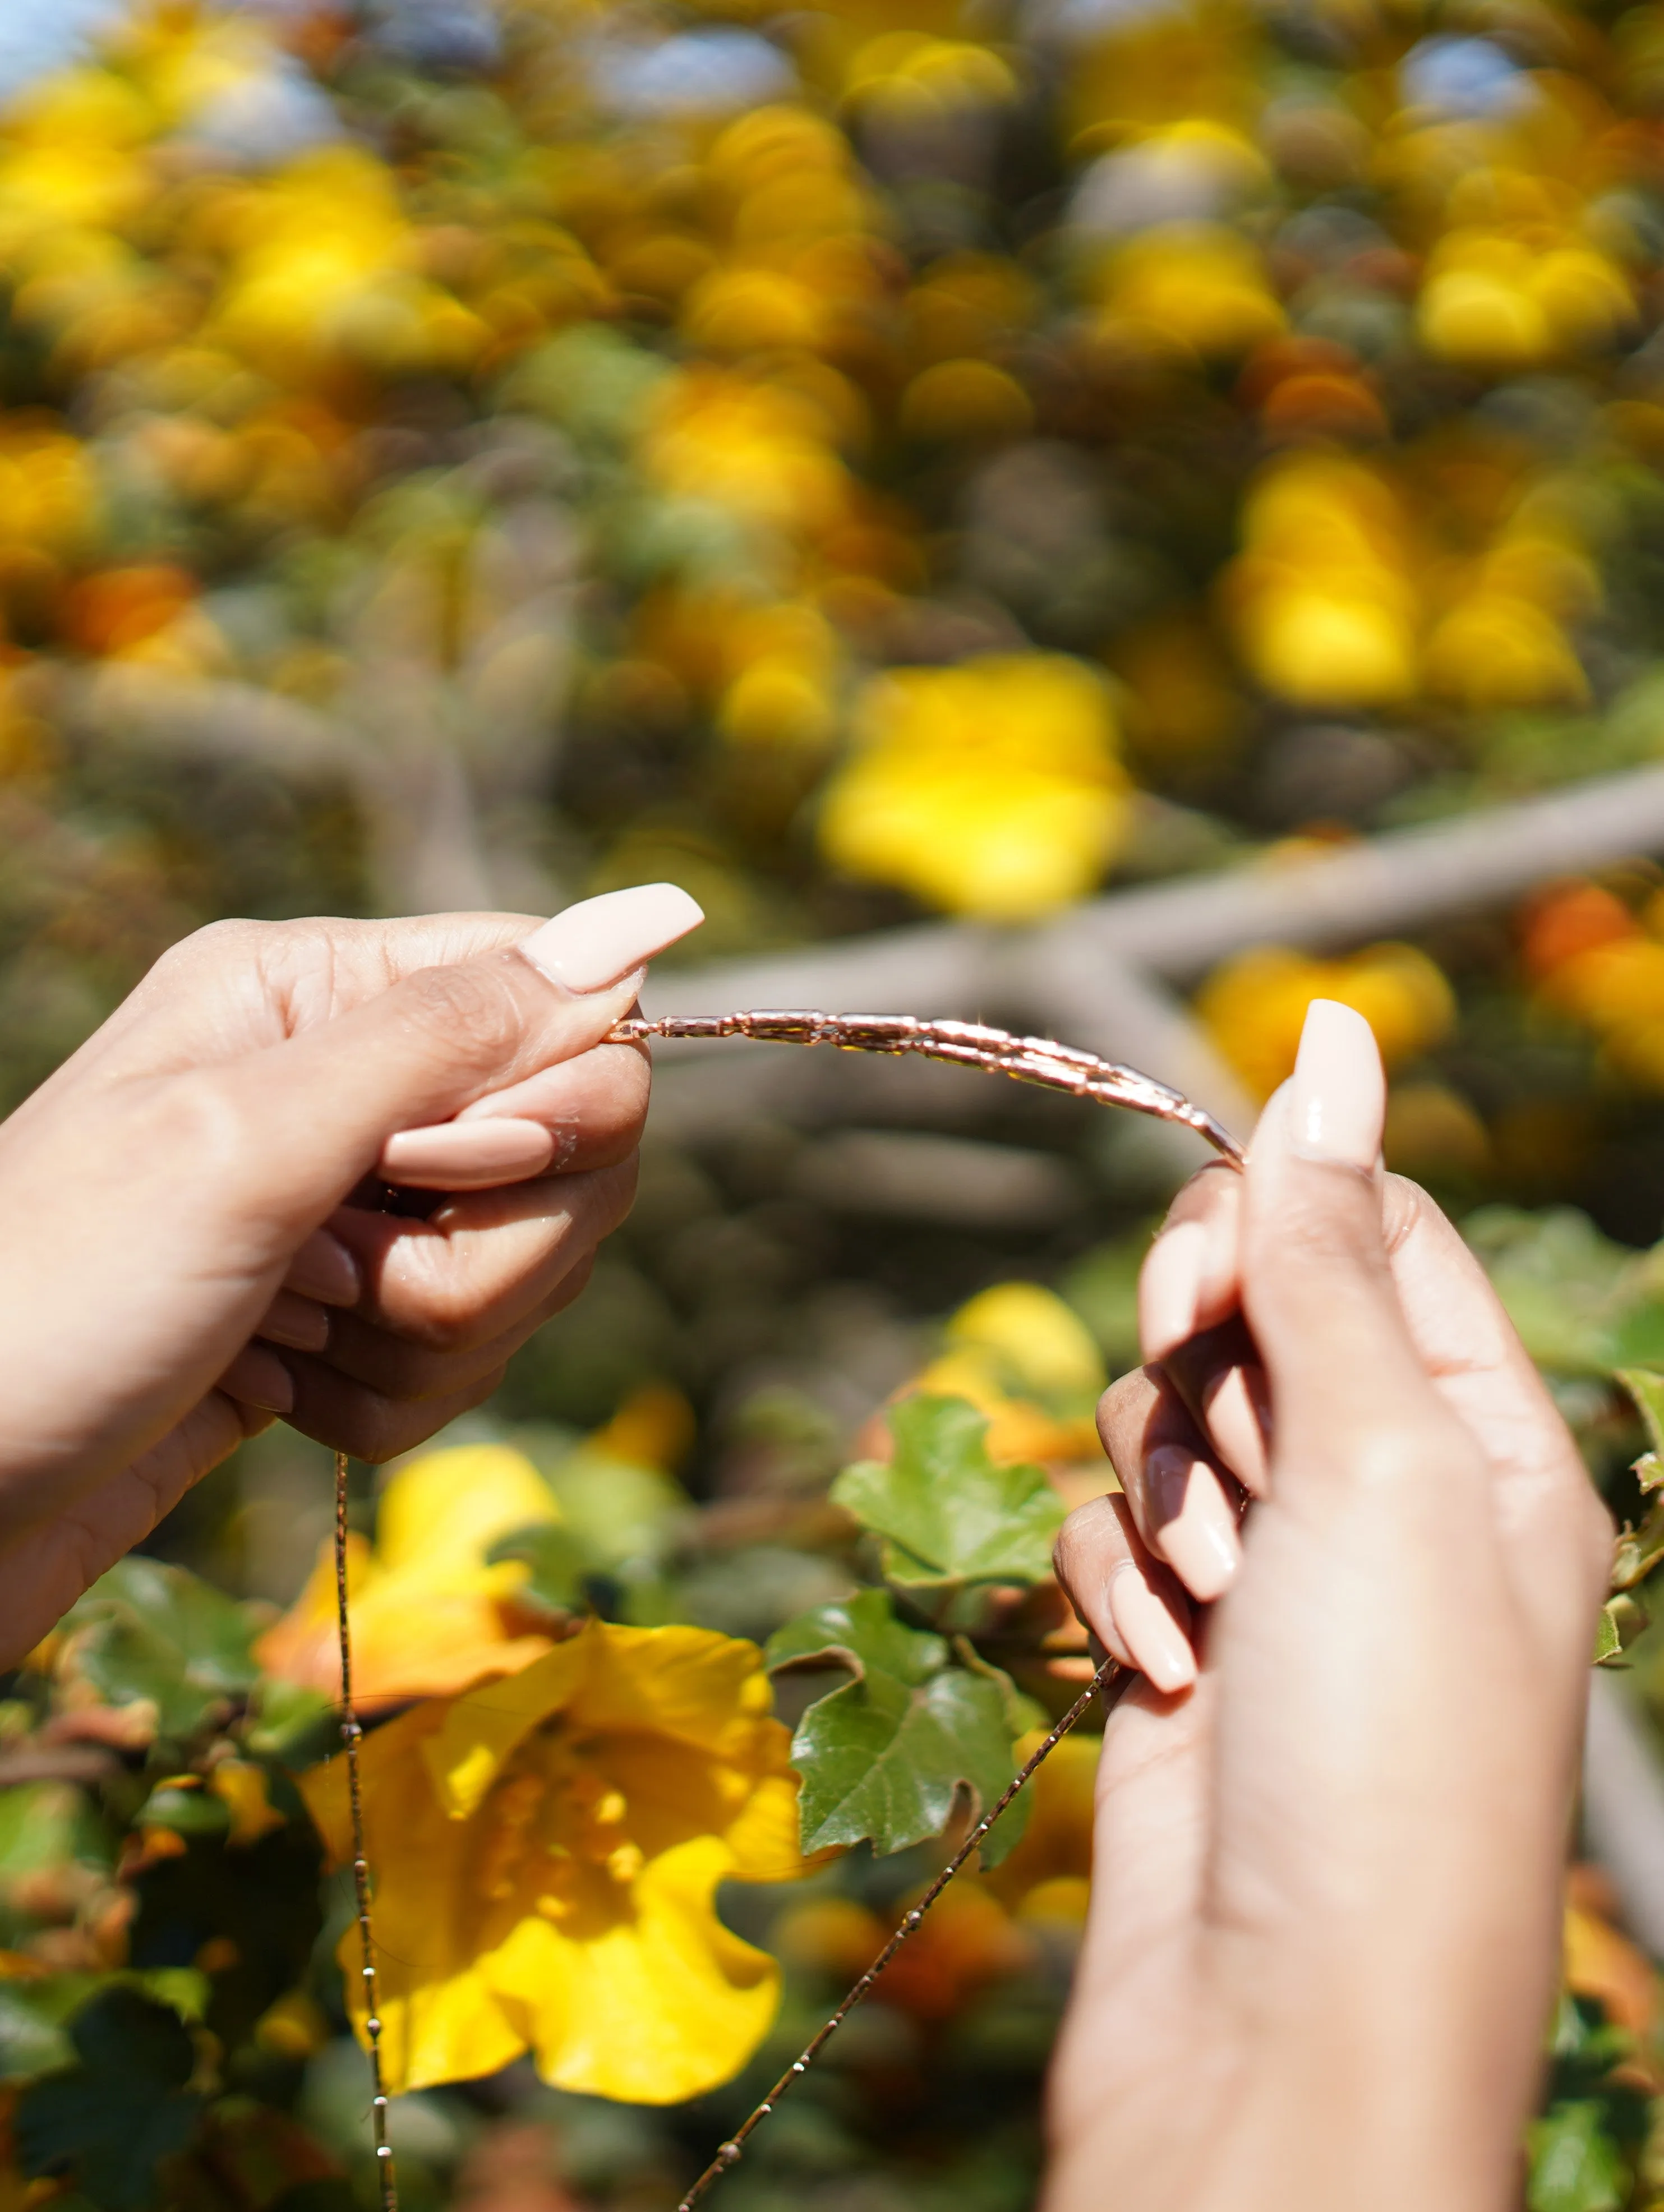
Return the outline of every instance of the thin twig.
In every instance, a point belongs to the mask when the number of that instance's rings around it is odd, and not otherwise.
[[[1211,1114],[1176,1091],[1134,1069],[1047,1039],[1016,1036],[986,1025],[955,1020],[926,1021],[912,1015],[831,1014],[797,1011],[756,1011],[722,1015],[627,1018],[611,1032],[615,1040],[739,1038],[811,1046],[826,1042],[843,1050],[918,1056],[977,1068],[1107,1105],[1117,1106],[1190,1128],[1238,1168],[1245,1162],[1242,1146]]]
[[[387,2099],[385,2092],[380,2044],[380,2023],[372,1929],[370,1878],[364,1834],[359,1757],[362,1730],[354,1705],[348,1589],[348,1454],[336,1454],[334,1554],[341,1674],[341,1733],[344,1748],[349,1803],[354,1893],[362,1960],[361,1971],[367,2008],[366,2023],[373,2090],[373,2130],[381,2212],[398,2212],[397,2180],[392,2154],[386,2139]]]
[[[689,2212],[725,2172],[738,2161],[749,2137],[806,2071],[848,2014],[865,1996],[1008,1806],[1060,1741],[1086,1713],[1095,1696],[1102,1691],[1109,1703],[1133,1674],[1114,1658],[1106,1658],[1090,1681],[1016,1775],[988,1812],[979,1820],[917,1903],[904,1916],[888,1942],[804,2049],[732,2136],[725,2142],[681,2201],[676,2212]]]

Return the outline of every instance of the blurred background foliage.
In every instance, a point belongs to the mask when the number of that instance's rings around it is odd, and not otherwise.
[[[1664,752],[1664,9],[1615,0],[9,0],[0,49],[0,1089],[15,1104],[185,930],[216,916],[556,904],[659,876],[685,884],[710,916],[688,957],[804,946],[939,914],[1021,924],[1114,884],[1301,858]],[[1088,1417],[1101,1382],[1132,1361],[1137,1259],[1176,1170],[1106,1116],[1003,1085],[917,1091],[897,1071],[858,1130],[759,1120],[736,1082],[730,1126],[647,1146],[640,1203],[586,1293],[446,1447],[507,1450],[509,1503],[471,1529],[435,1671],[413,1678],[411,1630],[438,1602],[421,1549],[359,1498],[364,1666],[388,1698],[459,1690],[480,1654],[538,1655],[562,1613],[762,1639],[846,1595],[871,1560],[829,1486],[909,1381],[981,1409],[996,1463],[1041,1462],[1066,1504],[1102,1484]],[[15,1681],[0,1720],[0,2063],[11,2142],[3,2203],[330,2212],[366,2191],[365,2081],[331,1953],[346,1918],[289,1778],[328,1748],[325,1455],[276,1430],[207,1482]],[[1621,1512],[1643,1431],[1612,1371],[1664,1358],[1664,873],[1641,860],[1424,934],[1333,956],[1247,946],[1201,984],[1194,1013],[1252,1097],[1281,1079],[1313,994],[1366,1011],[1394,1071],[1388,1156],[1463,1214]],[[726,2190],[737,2209],[1017,2208],[1037,2169],[1037,2094],[1084,1899],[1090,1745],[1048,1767],[1025,1840],[957,1891]],[[393,2126],[409,2201],[509,2212],[668,2203],[928,1877],[930,1843],[883,1858],[858,1849],[796,1887],[724,1891],[728,1923],[784,1963],[780,2024],[738,2083],[665,2110],[544,2087],[529,2066],[398,2100]],[[1533,2139],[1535,2212],[1664,2203],[1654,1978],[1592,1868],[1574,1879],[1553,2084]],[[976,1629],[1036,1718],[1066,1702],[1085,1656],[1043,1594]],[[1664,1658],[1643,1638],[1631,1680],[1664,1709]]]

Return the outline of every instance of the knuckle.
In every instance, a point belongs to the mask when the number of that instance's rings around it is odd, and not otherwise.
[[[478,960],[416,971],[401,988],[402,1009],[407,1019],[446,1053],[467,1062],[507,1060],[519,1042],[525,1027],[522,1009],[507,964],[498,960]]]

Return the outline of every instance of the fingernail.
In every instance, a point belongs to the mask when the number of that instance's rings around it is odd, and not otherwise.
[[[1234,1582],[1242,1560],[1236,1516],[1212,1467],[1182,1445],[1164,1443],[1151,1450],[1144,1467],[1154,1547],[1178,1574],[1193,1596],[1206,1603],[1218,1599]]]
[[[1203,1412],[1207,1429],[1223,1460],[1248,1490],[1258,1495],[1265,1492],[1268,1473],[1266,1442],[1269,1428],[1269,1400],[1264,1370],[1255,1367],[1232,1366],[1213,1380],[1203,1395]]]
[[[280,1357],[260,1344],[245,1345],[217,1381],[219,1389],[239,1401],[281,1415],[291,1411],[295,1395],[292,1375]]]
[[[1163,1358],[1193,1333],[1207,1252],[1207,1234],[1203,1224],[1193,1219],[1167,1229],[1159,1236],[1145,1260],[1139,1279],[1139,1335],[1146,1360]]]
[[[328,1344],[331,1322],[327,1310],[318,1303],[286,1290],[279,1290],[258,1327],[257,1335],[263,1341],[313,1352],[321,1352]]]
[[[575,904],[546,922],[519,949],[546,976],[572,993],[588,993],[617,981],[687,934],[704,920],[703,911],[688,893],[672,884],[659,883],[607,893]]]
[[[1308,1009],[1291,1086],[1289,1130],[1294,1151],[1309,1159],[1351,1166],[1367,1173],[1373,1170],[1381,1148],[1386,1100],[1385,1079],[1379,1049],[1369,1025],[1361,1014],[1339,1002],[1318,999]]]
[[[1161,1598],[1152,1591],[1136,1566],[1123,1563],[1112,1577],[1108,1594],[1108,1608],[1135,1664],[1157,1689],[1169,1694],[1189,1686],[1196,1680],[1196,1661],[1189,1642]]]
[[[550,1164],[556,1146],[553,1133],[540,1124],[518,1118],[494,1118],[424,1127],[395,1133],[385,1145],[375,1170],[386,1182],[407,1187],[454,1191],[492,1188],[534,1177]]]
[[[329,1231],[320,1228],[311,1234],[292,1258],[284,1278],[284,1287],[329,1306],[349,1307],[357,1303],[362,1285],[356,1261],[348,1248]]]

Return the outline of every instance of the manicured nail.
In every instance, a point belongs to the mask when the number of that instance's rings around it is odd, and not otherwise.
[[[1136,1566],[1124,1562],[1113,1575],[1107,1592],[1110,1613],[1135,1664],[1158,1690],[1169,1694],[1189,1686],[1196,1679],[1197,1667],[1191,1644],[1161,1598],[1150,1587]]]
[[[1140,1338],[1145,1359],[1154,1361],[1165,1357],[1193,1334],[1208,1248],[1207,1231],[1202,1223],[1192,1219],[1162,1231],[1145,1261],[1138,1285]]]
[[[1268,1472],[1269,1397],[1264,1370],[1257,1365],[1230,1367],[1212,1380],[1203,1396],[1203,1413],[1208,1431],[1229,1469],[1254,1494],[1262,1495],[1266,1488]]]
[[[492,1118],[429,1126],[396,1133],[385,1145],[375,1170],[386,1182],[410,1188],[458,1191],[493,1188],[535,1177],[549,1166],[555,1152],[555,1138],[548,1127],[518,1118]]]
[[[262,1341],[313,1352],[323,1352],[331,1336],[329,1311],[319,1303],[280,1288],[258,1326],[257,1335]]]
[[[1173,1567],[1194,1597],[1205,1603],[1217,1600],[1232,1584],[1242,1565],[1242,1550],[1235,1514],[1212,1468],[1182,1444],[1162,1444],[1152,1449],[1145,1464],[1145,1474],[1152,1547]]]
[[[243,1403],[281,1415],[290,1412],[295,1400],[295,1383],[290,1371],[276,1352],[252,1342],[241,1349],[218,1380],[218,1387],[229,1396]]]
[[[1306,1158],[1372,1171],[1381,1149],[1386,1100],[1386,1085],[1379,1049],[1369,1025],[1361,1014],[1339,1002],[1318,999],[1309,1006],[1290,1089],[1290,1133],[1294,1150]]]
[[[606,893],[576,904],[554,917],[522,944],[520,950],[546,976],[572,993],[588,993],[618,981],[689,933],[704,920],[703,911],[688,893],[672,884],[659,883]]]
[[[284,1287],[329,1306],[349,1307],[357,1303],[362,1286],[357,1263],[348,1248],[330,1231],[320,1227],[311,1234],[293,1257],[284,1277]]]

